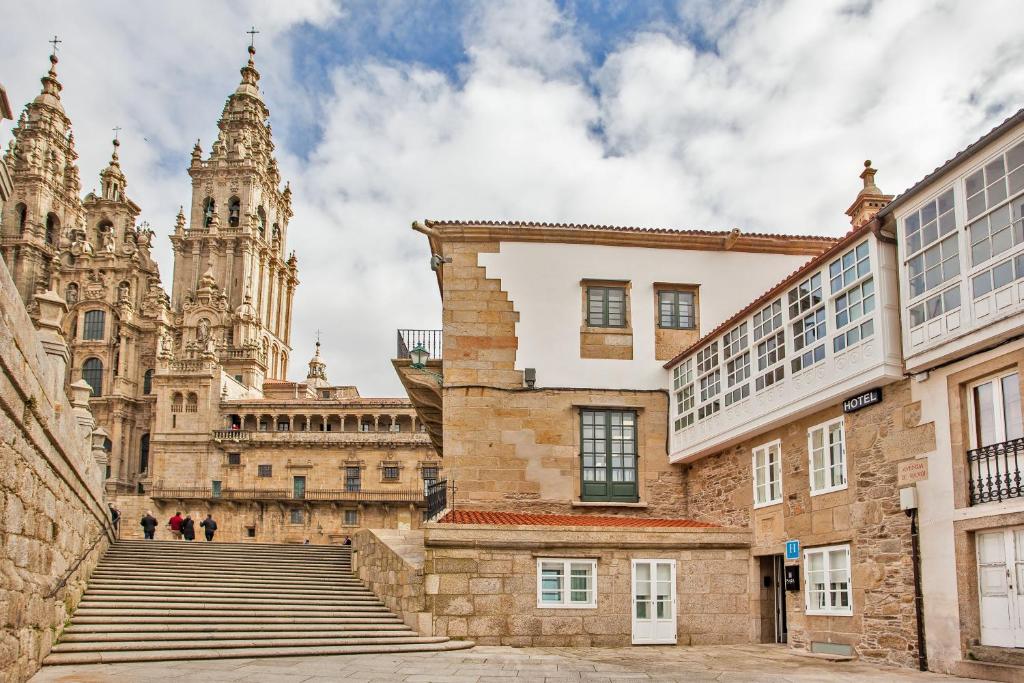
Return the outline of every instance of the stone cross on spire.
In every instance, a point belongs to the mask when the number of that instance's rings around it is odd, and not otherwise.
[[[58,44],[64,41],[59,40],[56,34],[52,40],[48,41],[53,46],[52,55],[50,56],[56,57],[56,53],[58,50]]]
[[[256,33],[257,34],[261,32],[257,30],[256,31],[255,26],[252,26],[250,30],[245,32],[251,36],[250,48],[254,48],[254,42]]]

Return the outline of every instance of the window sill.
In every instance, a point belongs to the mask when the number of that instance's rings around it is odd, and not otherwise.
[[[543,604],[537,603],[537,609],[585,609],[592,610],[597,608],[596,604],[577,605],[573,604]]]
[[[814,497],[830,493],[847,490],[848,488],[848,483],[837,487],[829,488],[818,490],[810,489],[810,496]]]
[[[580,328],[581,333],[588,334],[622,335],[632,335],[633,333],[631,326],[615,327],[590,326],[585,323]]]
[[[780,499],[768,502],[753,505],[755,510],[768,508],[776,505],[780,505],[783,501],[780,497]]]
[[[648,504],[643,501],[633,502],[611,501],[573,501],[571,504],[572,507],[611,507],[634,508],[647,508]]]
[[[805,616],[810,616],[844,617],[852,617],[853,613],[852,609],[849,611],[832,611],[810,610],[805,610]]]

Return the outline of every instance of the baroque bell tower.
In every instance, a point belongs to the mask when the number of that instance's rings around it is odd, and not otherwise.
[[[269,122],[269,112],[258,87],[260,76],[254,64],[255,48],[250,44],[248,62],[241,70],[241,82],[227,100],[218,124],[219,134],[206,159],[197,140],[188,171],[192,179],[192,199],[187,218],[183,209],[171,237],[174,253],[172,304],[181,333],[180,346],[215,350],[224,369],[248,386],[261,386],[264,379],[285,379],[291,353],[290,340],[293,296],[298,283],[296,257],[286,251],[288,222],[292,215],[290,186],[282,187]]]
[[[34,318],[37,312],[34,296],[51,288],[54,272],[59,266],[57,259],[70,231],[83,225],[83,211],[80,200],[80,179],[71,125],[60,98],[61,86],[56,73],[57,58],[55,37],[50,69],[42,79],[42,89],[39,95],[25,107],[13,132],[13,137],[4,156],[5,163],[11,171],[13,187],[12,199],[6,203],[0,216],[0,233],[3,257],[25,304]]]

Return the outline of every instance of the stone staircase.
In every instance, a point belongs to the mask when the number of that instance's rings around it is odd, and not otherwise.
[[[120,541],[111,547],[94,572],[72,619],[43,665],[378,653],[454,650],[472,647],[473,642],[421,636],[407,626],[352,574],[350,547],[338,546],[237,544],[175,541]]]

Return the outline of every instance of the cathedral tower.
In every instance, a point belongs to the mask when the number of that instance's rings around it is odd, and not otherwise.
[[[23,111],[13,132],[13,137],[3,159],[12,175],[13,189],[12,197],[4,206],[0,221],[3,258],[29,311],[36,316],[35,294],[50,289],[59,251],[66,243],[69,230],[81,227],[83,215],[79,196],[80,183],[70,119],[65,112],[60,99],[61,86],[56,75],[57,56],[52,54],[50,71],[41,79],[42,91]]]
[[[281,188],[281,179],[274,153],[268,109],[258,89],[259,74],[254,65],[255,48],[249,47],[249,61],[241,70],[241,82],[227,100],[218,124],[219,133],[206,160],[197,141],[189,168],[193,189],[188,218],[180,212],[172,240],[174,252],[173,309],[182,332],[181,347],[214,348],[226,370],[248,386],[261,386],[264,378],[284,379],[291,354],[290,335],[293,296],[298,281],[295,255],[286,252],[288,222],[292,215],[290,187]]]

